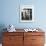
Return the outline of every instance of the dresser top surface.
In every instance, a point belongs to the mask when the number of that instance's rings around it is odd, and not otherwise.
[[[30,31],[26,32],[24,29],[16,29],[16,31],[14,32],[8,32],[7,30],[7,33],[18,33],[16,32],[20,33],[18,32],[23,33],[21,32],[29,33],[27,32],[31,33],[46,33],[42,31],[32,31],[34,32]]]

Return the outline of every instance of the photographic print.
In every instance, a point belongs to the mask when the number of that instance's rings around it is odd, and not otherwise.
[[[32,22],[34,18],[34,10],[32,5],[25,5],[21,7],[20,10],[20,21],[23,22]]]

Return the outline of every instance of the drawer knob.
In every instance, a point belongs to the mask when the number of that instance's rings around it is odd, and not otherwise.
[[[31,40],[35,40],[37,39],[33,39]]]
[[[13,40],[13,38],[8,38],[11,40]]]

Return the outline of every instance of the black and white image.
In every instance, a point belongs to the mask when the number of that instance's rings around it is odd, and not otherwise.
[[[33,7],[31,6],[23,6],[21,9],[20,14],[20,18],[21,22],[31,22],[32,21],[34,16],[33,13]]]
[[[25,7],[21,13],[22,17],[20,18],[23,20],[32,20],[32,9],[27,9]]]

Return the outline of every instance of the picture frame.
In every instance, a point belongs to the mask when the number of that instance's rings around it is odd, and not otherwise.
[[[34,6],[32,5],[22,5],[24,6],[20,6],[20,22],[34,22]]]

